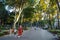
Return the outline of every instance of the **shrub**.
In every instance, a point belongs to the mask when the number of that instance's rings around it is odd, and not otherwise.
[[[0,36],[3,36],[4,34],[5,33],[0,33]]]
[[[7,31],[3,31],[5,32],[0,32],[0,36],[3,36],[9,34],[9,32]]]
[[[8,33],[10,32],[6,31],[2,33],[4,33],[4,35],[10,34]]]

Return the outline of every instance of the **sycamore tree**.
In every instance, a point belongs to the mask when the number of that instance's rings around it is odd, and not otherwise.
[[[46,21],[44,20],[46,19],[45,15],[46,17],[46,13],[49,2],[48,0],[40,0],[39,4],[36,6],[36,9],[39,16],[37,17],[39,17],[39,21],[42,20]],[[45,24],[46,24],[46,23],[45,22]]]
[[[28,7],[24,9],[22,13],[24,16],[22,20],[25,19],[27,19],[24,21],[31,22],[31,20],[33,17],[34,12],[35,12],[33,7]]]
[[[39,4],[36,6],[37,11],[39,11],[42,16],[43,19],[44,17],[44,20],[49,20],[50,22],[51,23],[47,22],[50,26],[54,23],[53,22],[54,18],[56,18],[56,14],[58,14],[57,17],[58,19],[58,25],[59,23],[59,18],[58,17],[59,17],[59,13],[57,13],[58,11],[58,7],[60,10],[60,7],[58,1],[59,0],[40,0]],[[44,14],[44,15],[41,14],[45,13]]]
[[[35,7],[38,3],[40,0],[6,0],[5,3],[5,4],[10,6],[14,8],[16,10],[14,10],[16,14],[18,12],[17,18],[15,14],[15,17],[13,27],[16,28],[15,26],[19,19],[23,10],[29,6]],[[17,12],[17,10],[18,10],[18,11]]]
[[[58,28],[60,29],[59,21],[60,9],[60,0],[56,0],[57,7],[58,7],[57,11],[57,15],[58,23]]]
[[[54,1],[50,0],[48,8],[46,14],[47,12],[48,19],[48,23],[50,27],[51,28],[52,28],[55,16],[54,18],[55,15],[56,17],[57,11],[56,13],[57,8],[57,4],[56,4],[55,0]]]
[[[57,19],[57,21],[58,25],[57,25],[59,29],[59,12],[60,14],[59,10],[60,12],[59,0],[50,0],[48,10],[47,9],[49,16],[48,14],[49,18],[49,19],[51,23],[50,23],[52,26],[52,22],[54,26],[54,21],[52,20]]]

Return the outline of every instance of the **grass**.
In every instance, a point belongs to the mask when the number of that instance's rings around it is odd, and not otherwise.
[[[10,33],[7,31],[1,31],[0,33],[0,37],[6,35]]]
[[[54,30],[48,30],[51,32],[60,33],[60,30],[56,29],[52,29]]]
[[[60,38],[60,30],[58,29],[53,29],[48,31],[51,32],[49,33],[55,34],[59,37],[57,38]]]
[[[3,36],[5,34],[1,32],[0,31],[0,36]]]

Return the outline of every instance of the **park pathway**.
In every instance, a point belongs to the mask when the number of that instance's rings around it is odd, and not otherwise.
[[[36,28],[36,30],[34,30],[34,28],[29,29],[31,30],[26,30],[24,31],[22,36],[19,38],[18,38],[12,34],[11,36],[9,35],[1,37],[0,36],[0,40],[56,40],[55,37],[56,36],[54,36],[46,30],[44,30],[40,28]]]

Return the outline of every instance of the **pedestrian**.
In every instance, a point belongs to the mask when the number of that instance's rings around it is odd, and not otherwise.
[[[17,29],[15,27],[14,32],[15,38],[17,35],[16,36],[17,33]]]
[[[10,32],[9,30],[10,34],[10,37],[14,31],[13,28],[10,28]]]
[[[18,30],[14,29],[14,35],[16,35],[17,31]]]
[[[20,25],[18,29],[18,37],[22,36],[23,29],[21,25]]]

